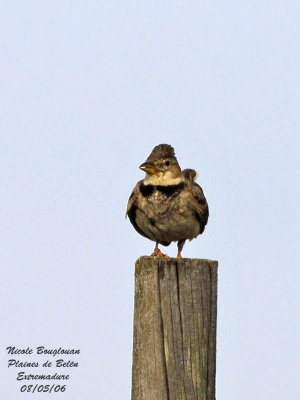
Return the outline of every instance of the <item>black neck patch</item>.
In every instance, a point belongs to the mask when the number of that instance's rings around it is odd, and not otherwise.
[[[143,196],[146,197],[150,196],[153,192],[155,188],[155,186],[151,185],[144,185],[143,182],[140,186],[140,191]]]
[[[174,185],[168,185],[164,186],[160,185],[156,186],[156,189],[161,192],[168,196],[170,196],[174,194],[176,192],[183,189],[184,188],[184,184],[182,181],[180,184]]]
[[[171,196],[172,195],[178,191],[183,189],[184,187],[184,182],[182,182],[176,185],[165,185],[167,186],[160,185],[156,186],[152,185],[145,185],[142,183],[140,187],[141,194],[145,197],[151,196],[154,190],[158,190],[159,191],[167,196]]]

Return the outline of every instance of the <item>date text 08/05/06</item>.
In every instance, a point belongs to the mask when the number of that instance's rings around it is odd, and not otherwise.
[[[48,393],[55,392],[64,392],[66,389],[66,385],[57,385],[53,384],[52,386],[50,385],[41,385],[35,384],[37,385],[23,385],[20,389],[21,392],[32,392],[30,393],[39,392],[50,392]]]

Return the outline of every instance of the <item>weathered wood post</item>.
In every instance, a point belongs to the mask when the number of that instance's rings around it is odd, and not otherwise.
[[[194,259],[165,259],[150,257],[141,257],[136,261],[135,278],[135,298],[132,385],[132,400],[215,400],[215,393],[216,345],[217,261]]]

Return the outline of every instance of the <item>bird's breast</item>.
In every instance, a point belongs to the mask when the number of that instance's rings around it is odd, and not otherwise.
[[[184,187],[184,183],[178,187],[174,188],[168,187],[148,187],[148,185],[141,186],[141,192],[142,196],[139,196],[139,203],[138,208],[142,211],[138,218],[138,223],[143,225],[142,229],[147,232],[147,236],[162,242],[173,241],[184,239],[191,239],[195,237],[199,234],[199,223],[193,211],[189,208]]]

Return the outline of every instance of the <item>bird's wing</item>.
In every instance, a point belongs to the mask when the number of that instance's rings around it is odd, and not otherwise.
[[[207,223],[209,215],[209,210],[207,202],[202,189],[197,183],[193,182],[191,182],[190,186],[189,184],[189,189],[193,199],[191,205],[196,214],[200,224],[200,232],[201,234],[204,230],[205,226]]]
[[[139,181],[136,186],[134,188],[128,200],[127,208],[126,213],[126,218],[131,213],[132,209],[135,205],[137,200],[137,187],[140,183]]]
[[[140,194],[140,188],[141,184],[143,181],[142,180],[137,183],[132,192],[129,198],[127,207],[126,216],[128,215],[130,221],[138,233],[147,238],[150,239],[141,229],[137,224],[136,219],[136,212],[138,208],[138,197]]]

